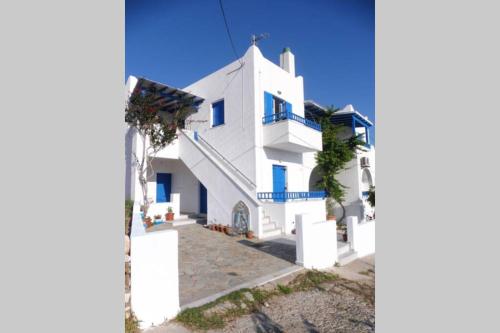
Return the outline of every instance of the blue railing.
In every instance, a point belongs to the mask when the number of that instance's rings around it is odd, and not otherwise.
[[[326,197],[326,191],[312,191],[310,192],[257,192],[257,198],[263,200],[273,200],[278,202],[282,202],[290,200],[297,200],[318,199],[322,199]]]
[[[265,116],[263,118],[263,124],[268,124],[288,119],[296,121],[306,126],[314,129],[318,131],[321,131],[321,125],[315,122],[304,118],[291,112],[278,112],[280,113],[275,113],[271,115]]]

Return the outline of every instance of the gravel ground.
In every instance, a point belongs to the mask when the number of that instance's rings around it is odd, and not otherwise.
[[[373,285],[340,279],[339,281],[322,285],[325,290],[315,290],[304,292],[298,292],[288,295],[272,298],[267,307],[263,307],[257,312],[239,318],[227,324],[223,330],[213,330],[208,332],[322,332],[375,332],[374,294]]]

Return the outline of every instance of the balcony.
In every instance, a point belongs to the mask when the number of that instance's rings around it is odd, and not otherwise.
[[[319,124],[290,112],[281,112],[266,116],[262,120],[264,125],[263,132],[264,146],[277,149],[301,153],[308,152],[322,151],[322,137],[321,128]]]
[[[295,200],[321,199],[323,199],[327,196],[325,191],[312,191],[310,192],[258,192],[256,197],[260,200],[271,200],[274,202],[283,202]]]

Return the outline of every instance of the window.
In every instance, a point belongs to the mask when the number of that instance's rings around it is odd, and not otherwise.
[[[224,124],[224,100],[222,100],[212,104],[212,127],[215,127]]]
[[[264,103],[265,103],[264,107],[265,123],[271,122],[286,118],[285,112],[288,113],[292,113],[292,105],[288,102],[271,94],[267,92],[264,92]]]

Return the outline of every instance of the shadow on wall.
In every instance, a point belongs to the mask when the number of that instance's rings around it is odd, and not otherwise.
[[[241,244],[258,250],[294,264],[295,264],[296,260],[296,246],[294,241],[287,239],[281,238],[279,239],[275,239],[271,241],[253,242],[246,240],[241,240],[237,242]]]
[[[298,154],[292,153],[286,151],[278,150],[270,148],[264,148],[264,152],[266,156],[267,159],[276,160],[280,160],[286,162],[292,163],[303,164],[303,156],[302,154]]]

